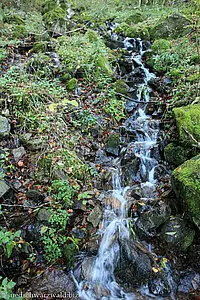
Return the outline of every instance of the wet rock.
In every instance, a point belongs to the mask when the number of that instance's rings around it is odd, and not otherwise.
[[[140,216],[136,222],[135,226],[135,230],[140,237],[149,236],[151,236],[155,234],[155,230],[163,224],[169,219],[171,212],[171,210],[168,205],[167,207],[165,204],[161,204],[161,205],[155,208],[153,208],[150,210],[143,212]]]
[[[105,42],[106,46],[110,48],[110,49],[114,49],[123,48],[123,42],[119,40],[112,40],[110,39]]]
[[[152,274],[152,268],[150,258],[145,254],[136,250],[136,249],[133,242],[130,242],[125,245],[121,245],[121,257],[115,269],[115,273],[116,279],[119,284],[124,284],[134,286],[139,286],[143,283],[144,283],[150,279]]]
[[[133,101],[127,100],[125,104],[125,108],[128,113],[129,113],[136,109],[137,105],[137,103]]]
[[[107,156],[104,150],[99,149],[96,153],[96,157],[95,162],[97,164],[104,165],[102,166],[110,165],[112,160],[112,158]]]
[[[169,284],[167,280],[163,274],[159,273],[160,274],[154,275],[154,278],[149,282],[148,286],[151,293],[157,296],[162,296],[164,297],[170,295],[171,291],[170,285]]]
[[[119,59],[118,64],[120,68],[120,74],[122,77],[132,72],[132,60],[128,60],[123,58],[124,59]]]
[[[199,122],[200,118],[200,105],[198,104],[191,104],[193,105],[189,105],[182,107],[178,107],[173,109],[174,117],[175,115],[176,124],[178,128],[180,139],[189,145],[191,145],[195,144],[193,138],[197,140],[195,141],[200,141],[200,126]]]
[[[177,200],[177,204],[180,210],[188,214],[195,224],[200,228],[200,172],[199,174],[200,166],[200,155],[199,155],[185,162],[173,171],[171,179],[172,185],[173,190],[176,195]]]
[[[151,78],[149,82],[148,83],[151,88],[155,91],[156,91],[161,94],[163,94],[167,93],[169,89],[168,86],[169,85],[164,84],[161,80],[160,78],[156,77],[155,78]]]
[[[191,149],[183,147],[184,146],[177,145],[173,143],[169,143],[164,149],[164,155],[165,159],[168,163],[177,167],[178,166],[185,162],[186,160],[190,158],[191,154]]]
[[[92,274],[93,266],[95,262],[95,257],[87,257],[83,260],[82,267],[82,274],[83,278],[87,280],[91,280]]]
[[[191,21],[184,16],[180,14],[176,13],[168,17],[162,22],[161,23],[156,25],[151,29],[150,34],[153,39],[166,38],[171,39],[176,38],[180,36],[184,36],[185,34],[189,33],[191,29],[187,26],[190,26],[191,25]]]
[[[115,156],[118,156],[119,155],[120,147],[120,134],[116,133],[113,133],[112,135],[111,133],[106,143],[105,150],[106,152]]]
[[[5,137],[9,135],[10,131],[10,125],[8,119],[4,117],[0,116],[0,137]]]
[[[15,161],[18,162],[26,153],[25,149],[23,148],[25,147],[20,147],[16,149],[12,149],[14,150],[12,151],[14,156]]]
[[[2,180],[0,180],[0,200],[1,198],[3,199],[7,199],[5,198],[10,197],[10,193],[11,195],[13,191],[10,185],[9,185],[5,182]]]
[[[43,194],[41,194],[38,190],[30,189],[32,190],[28,190],[26,194],[27,195],[25,196],[31,200],[35,201],[35,202],[44,200],[44,198],[45,198]]]
[[[135,179],[136,175],[139,170],[140,163],[140,159],[137,157],[135,155],[131,145],[129,145],[124,156],[123,157],[121,161],[121,166],[123,171],[122,175],[122,179],[125,184],[128,185],[132,184],[132,183]]]
[[[97,255],[100,242],[100,236],[98,235],[91,237],[87,243],[86,244],[86,250],[89,254],[96,255]]]
[[[93,227],[97,227],[100,222],[102,215],[102,211],[100,207],[101,206],[96,205],[98,206],[95,206],[93,210],[92,210],[87,218],[87,221],[91,223],[92,223]]]
[[[172,249],[175,251],[186,251],[193,241],[195,236],[195,231],[192,227],[191,224],[189,224],[184,220],[178,217],[175,217],[170,219],[167,223],[162,226],[160,237],[163,241],[167,243],[168,248]]]
[[[37,215],[37,221],[40,223],[47,223],[51,215],[51,212],[47,209],[43,208],[41,209],[40,209]]]
[[[39,294],[54,294],[59,295],[57,294],[62,293],[61,298],[65,295],[66,300],[67,298],[70,299],[69,293],[70,294],[72,294],[71,298],[73,298],[77,297],[75,291],[76,291],[75,284],[70,275],[66,274],[63,270],[62,268],[56,267],[54,265],[54,268],[50,268],[46,270],[43,274],[35,279],[32,279],[30,288],[29,288],[28,292]]]
[[[183,293],[186,294],[190,292],[191,291],[199,290],[200,288],[200,274],[195,272],[196,271],[188,271],[186,272],[182,272],[180,275],[180,279],[179,277],[180,282],[178,287],[178,291]]]

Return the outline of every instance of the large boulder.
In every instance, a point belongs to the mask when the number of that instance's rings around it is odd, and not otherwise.
[[[171,180],[173,189],[175,193],[180,207],[182,211],[187,212],[191,218],[200,230],[200,155],[199,155],[185,162],[180,166],[173,171]]]
[[[8,120],[7,119],[7,118],[0,116],[0,137],[5,137],[9,135],[10,129],[10,125]]]
[[[177,13],[167,17],[165,20],[156,25],[151,29],[150,34],[153,39],[165,38],[172,39],[176,38],[180,36],[184,36],[185,34],[189,33],[191,29],[187,26],[190,26],[191,25],[191,21],[183,15]]]
[[[200,139],[200,121],[199,123],[200,117],[200,105],[198,104],[193,104],[195,105],[190,105],[182,107],[175,108],[173,109],[173,113],[174,113],[177,126],[179,133],[180,139],[187,142],[191,144],[195,144],[195,142],[193,138],[197,141],[199,141]]]
[[[191,150],[190,148],[186,148],[180,145],[177,145],[173,143],[169,143],[164,149],[164,155],[165,159],[168,163],[177,167],[178,166],[185,162],[185,161],[191,157]]]

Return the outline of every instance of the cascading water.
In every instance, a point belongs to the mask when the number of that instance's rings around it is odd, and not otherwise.
[[[122,187],[121,178],[120,174],[123,170],[120,166],[120,159],[117,167],[113,169],[113,181],[112,179],[113,188],[112,195],[118,202],[118,206],[113,207],[112,203],[106,203],[101,229],[102,238],[97,257],[94,260],[90,277],[87,281],[76,282],[77,287],[80,299],[86,300],[105,299],[135,299],[135,294],[124,292],[121,286],[116,282],[115,275],[115,270],[120,260],[121,251],[120,250],[122,243],[126,249],[130,253],[129,244],[131,237],[129,225],[128,210],[128,206],[126,194],[129,187]],[[142,64],[142,57],[144,53],[142,46],[142,41],[139,39],[131,39],[127,38],[123,40],[124,48],[128,50],[131,56],[132,61],[138,65],[144,75],[142,83],[137,84],[137,89],[136,100],[137,106],[132,116],[126,120],[123,126],[128,129],[129,132],[133,131],[135,135],[134,142],[129,143],[134,155],[140,160],[140,168],[138,173],[140,178],[140,186],[142,190],[148,189],[148,193],[145,197],[152,197],[154,193],[156,181],[154,177],[154,172],[155,168],[158,163],[156,159],[152,156],[152,149],[156,146],[159,130],[159,121],[154,119],[145,113],[147,104],[150,99],[148,83],[151,78],[155,76]]]

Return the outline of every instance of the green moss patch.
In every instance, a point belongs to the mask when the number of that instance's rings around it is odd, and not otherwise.
[[[180,166],[176,169],[174,171],[172,175],[172,186],[175,193],[183,211],[188,213],[196,225],[200,228],[200,155],[199,155],[187,161]]]

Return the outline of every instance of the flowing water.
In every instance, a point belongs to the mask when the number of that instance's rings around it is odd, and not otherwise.
[[[114,208],[111,203],[107,203],[103,215],[102,227],[101,231],[102,237],[97,256],[93,262],[90,278],[86,281],[76,282],[80,299],[86,300],[105,299],[135,299],[134,293],[126,293],[116,281],[115,276],[115,269],[120,259],[120,248],[122,244],[127,248],[127,252],[131,251],[128,246],[131,236],[129,226],[130,220],[128,217],[128,207],[126,194],[129,188],[124,186],[121,181],[122,168],[120,166],[120,157],[116,167],[112,169],[113,173],[113,188],[112,195],[121,204]],[[142,64],[142,57],[144,53],[141,39],[131,39],[127,38],[123,40],[124,48],[129,51],[133,64],[133,72],[134,70],[134,62],[138,65],[144,75],[143,82],[137,85],[137,93],[136,98],[137,106],[134,113],[125,122],[122,126],[135,133],[135,138],[133,142],[129,143],[129,147],[133,153],[140,161],[140,168],[136,179],[140,181],[140,186],[143,191],[146,198],[154,196],[154,192],[156,187],[156,181],[154,177],[154,172],[155,168],[158,163],[154,156],[152,158],[152,149],[157,146],[157,140],[159,132],[159,121],[146,114],[146,108],[147,104],[150,99],[150,89],[148,85],[149,80],[155,76]]]

